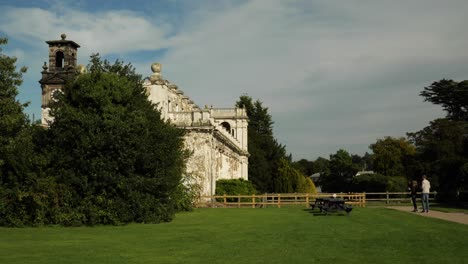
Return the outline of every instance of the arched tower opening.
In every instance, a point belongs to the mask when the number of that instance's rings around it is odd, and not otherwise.
[[[55,63],[57,70],[61,70],[62,69],[63,71],[64,65],[64,59],[65,57],[63,52],[59,50],[58,52],[57,50],[55,57],[56,57],[56,61]]]

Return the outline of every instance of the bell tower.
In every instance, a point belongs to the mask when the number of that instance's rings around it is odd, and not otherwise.
[[[46,126],[47,126],[51,119],[49,115],[49,105],[56,91],[62,91],[67,80],[75,75],[76,75],[77,57],[77,50],[80,46],[72,40],[66,40],[66,34],[61,34],[61,40],[51,40],[46,42],[49,46],[49,65],[45,61],[43,66],[42,77],[40,81],[42,92],[42,101],[41,108],[42,112],[41,117],[41,123]]]

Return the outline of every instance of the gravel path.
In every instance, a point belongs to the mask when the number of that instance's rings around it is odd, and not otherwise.
[[[388,208],[403,211],[410,213],[419,215],[425,217],[431,217],[445,220],[459,223],[463,224],[468,225],[468,214],[462,213],[447,213],[433,210],[428,212],[429,213],[412,212],[413,208],[412,206],[392,206],[390,207],[386,207]]]

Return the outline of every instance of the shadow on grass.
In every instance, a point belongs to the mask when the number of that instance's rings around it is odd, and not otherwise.
[[[307,209],[303,209],[303,211],[307,212],[313,215],[314,216],[348,216],[350,215],[349,213],[338,211],[340,212],[328,212],[326,213],[322,211],[316,209],[312,209],[311,208]]]

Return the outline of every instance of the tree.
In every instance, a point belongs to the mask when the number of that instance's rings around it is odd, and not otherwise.
[[[257,99],[254,103],[251,97],[245,95],[240,97],[239,101],[236,103],[236,107],[245,108],[249,118],[248,135],[248,141],[250,157],[249,158],[249,180],[251,180],[257,190],[261,192],[273,192],[275,189],[275,180],[279,175],[278,169],[280,165],[280,160],[286,158],[286,151],[284,146],[277,142],[273,135],[273,122],[271,116],[268,112],[268,108],[264,107],[262,103]]]
[[[79,75],[75,79],[68,82],[62,94],[54,95],[59,99],[51,105],[51,115],[54,120],[46,132],[42,143],[44,154],[49,157],[49,174],[54,176],[63,193],[59,203],[60,210],[53,221],[66,225],[118,224],[132,222],[151,222],[170,221],[180,204],[182,185],[185,157],[183,149],[183,131],[162,120],[159,112],[155,110],[155,105],[148,101],[142,86],[141,76],[136,74],[131,64],[123,64],[120,60],[111,65],[107,60],[102,61],[98,55],[93,55],[87,73]]]
[[[3,54],[1,46],[6,45],[8,42],[6,38],[0,38],[0,176],[4,176],[8,173],[6,171],[9,163],[7,160],[8,156],[7,152],[14,139],[19,135],[21,131],[28,126],[28,120],[23,111],[27,104],[22,104],[15,99],[18,94],[18,86],[20,86],[22,82],[22,74],[26,72],[27,69],[23,66],[18,73],[15,64],[17,59]]]
[[[309,161],[305,159],[302,159],[298,161],[292,163],[292,165],[302,173],[309,176],[313,174],[314,161]]]
[[[279,176],[275,180],[275,193],[293,193],[295,192],[300,193],[316,193],[316,188],[312,181],[308,176],[304,176],[300,171],[293,167],[289,161],[284,158],[280,160],[279,172]]]
[[[458,201],[468,193],[468,180],[466,170],[468,166],[468,79],[460,82],[443,79],[425,88],[420,94],[425,100],[441,106],[447,113],[447,117],[443,119],[437,119],[431,122],[429,126],[420,131],[413,133],[408,133],[408,135],[417,148],[418,157],[417,164],[420,170],[431,177],[431,184],[439,193],[437,197],[442,200],[449,201]]]
[[[433,83],[429,86],[424,88],[424,90],[419,95],[423,96],[425,101],[428,101],[438,105],[441,105],[447,113],[447,118],[457,121],[468,121],[468,80],[460,82],[456,82],[452,80],[443,79]]]
[[[322,190],[326,192],[346,192],[351,191],[351,186],[350,184],[353,177],[359,170],[359,166],[353,163],[351,155],[347,151],[340,149],[334,154],[330,155],[329,167],[330,171],[329,175],[325,175],[320,177],[320,181],[322,185]]]
[[[23,111],[27,104],[23,104],[16,100],[18,93],[18,87],[22,82],[22,75],[27,69],[23,66],[18,72],[16,69],[16,58],[3,54],[1,46],[8,43],[7,38],[0,38],[0,225],[5,226],[15,226],[30,225],[39,222],[41,217],[38,208],[40,197],[36,192],[38,184],[37,183],[36,166],[39,159],[35,154],[32,136],[33,128],[29,125],[29,121]]]
[[[466,130],[466,122],[462,121],[455,121],[444,118],[431,121],[429,126],[415,133],[408,133],[409,137],[416,146],[421,168],[421,174],[427,174],[431,179],[431,183],[432,189],[439,191],[438,198],[447,201],[455,201],[459,199],[460,193],[468,192],[468,176],[465,169],[468,165],[468,140]]]
[[[407,176],[407,172],[406,170],[407,166],[416,153],[416,149],[409,141],[404,138],[398,138],[386,137],[383,139],[378,139],[376,143],[370,145],[370,149],[374,152],[373,157],[373,166],[375,171],[383,175],[390,176]]]

